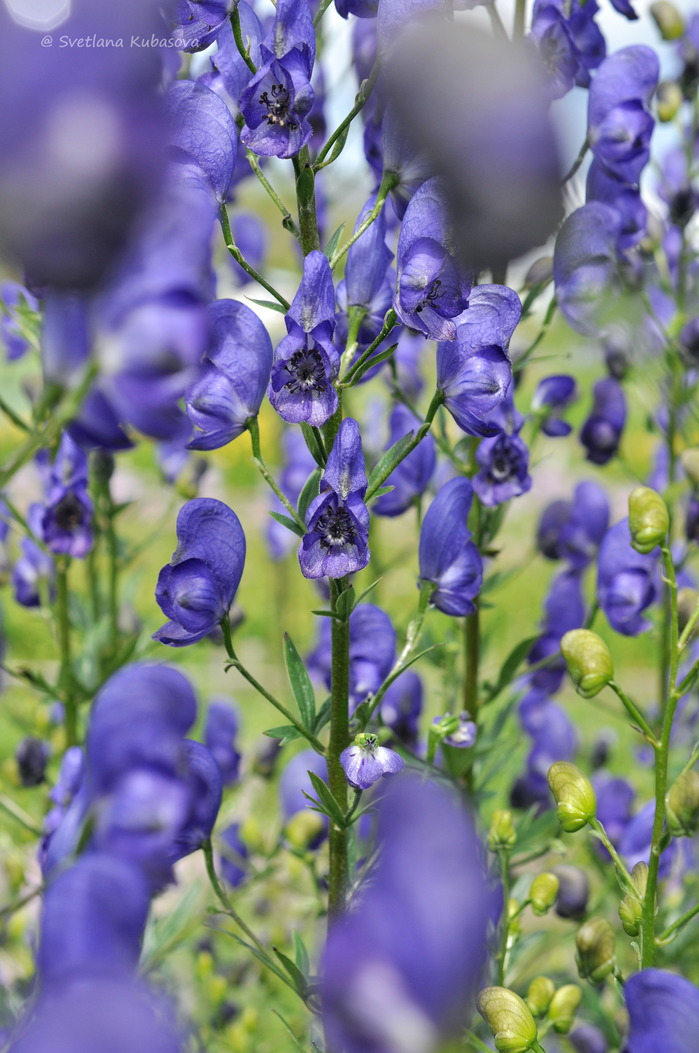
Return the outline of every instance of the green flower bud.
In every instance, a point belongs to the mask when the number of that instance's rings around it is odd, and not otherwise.
[[[573,1024],[577,1010],[580,1004],[582,997],[581,989],[576,984],[569,984],[563,986],[556,991],[551,1002],[549,1010],[549,1017],[556,1032],[562,1034],[568,1034]]]
[[[537,1038],[537,1028],[533,1017],[525,1002],[515,993],[505,988],[493,986],[483,989],[478,996],[477,1003],[478,1010],[486,1021],[492,1032],[498,1053],[527,1053]]]
[[[587,979],[593,984],[599,984],[614,971],[616,965],[615,952],[615,933],[609,922],[600,918],[594,918],[584,923],[576,934],[576,946],[577,950],[576,959],[579,974],[583,979]]]
[[[309,809],[302,809],[290,818],[286,825],[285,830],[286,837],[290,844],[296,848],[303,849],[307,848],[319,838],[324,829],[324,820],[320,814]]]
[[[650,12],[655,22],[663,40],[668,41],[676,40],[684,34],[685,30],[684,21],[675,6],[667,0],[656,0],[650,7]]]
[[[681,89],[677,83],[673,81],[664,81],[659,84],[656,94],[658,119],[663,123],[671,122],[677,115],[683,103],[683,97]]]
[[[490,850],[496,852],[499,850],[512,847],[516,842],[517,837],[512,818],[512,813],[508,810],[499,810],[494,811],[488,836],[488,846]]]
[[[655,491],[648,487],[637,487],[629,497],[629,524],[632,548],[643,554],[649,553],[665,541],[669,527],[669,515],[667,507],[661,496]]]
[[[639,898],[643,899],[645,896],[647,885],[649,865],[643,861],[640,861],[634,865],[631,874],[632,880],[639,894]]]
[[[699,827],[699,772],[695,770],[690,770],[681,775],[672,786],[666,796],[666,810],[668,830],[673,837],[689,837],[694,835]]]
[[[591,783],[576,766],[568,762],[561,761],[553,764],[548,771],[548,783],[557,805],[557,817],[564,832],[574,832],[582,828],[596,816],[596,799]]]
[[[614,673],[612,656],[606,644],[598,634],[586,629],[576,629],[566,633],[561,639],[561,651],[566,661],[569,673],[578,693],[585,698],[593,697],[612,680]]]
[[[699,487],[699,448],[695,447],[686,449],[682,453],[680,458],[682,466],[686,474],[695,487]]]
[[[544,915],[555,903],[560,883],[558,878],[554,873],[544,872],[534,878],[531,885],[529,895],[533,912],[538,916]]]
[[[548,977],[542,976],[538,976],[532,980],[529,986],[527,994],[526,1003],[535,1018],[545,1016],[555,992],[555,985]]]
[[[634,897],[627,895],[623,897],[618,909],[618,913],[625,933],[631,937],[635,937],[639,935],[641,927],[642,915],[642,904]]]

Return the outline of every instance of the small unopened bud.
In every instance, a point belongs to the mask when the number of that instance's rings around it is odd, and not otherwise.
[[[650,12],[663,40],[668,41],[676,40],[684,34],[685,28],[684,20],[675,6],[667,0],[656,0],[650,7]]]
[[[559,879],[560,885],[555,910],[557,915],[564,918],[580,918],[585,914],[589,896],[589,885],[585,872],[577,867],[569,865],[562,865],[555,868],[554,872]]]
[[[599,918],[594,918],[584,923],[576,934],[576,946],[577,950],[576,959],[579,974],[583,979],[587,979],[593,984],[599,984],[614,971],[616,965],[615,952],[615,936],[613,928],[607,920]]]
[[[570,833],[581,829],[596,816],[596,800],[592,784],[577,767],[569,762],[561,761],[553,764],[549,769],[547,779],[557,805],[557,817],[563,830]]]
[[[665,541],[669,527],[669,515],[667,507],[662,497],[655,491],[648,487],[638,487],[631,494],[629,498],[629,524],[632,548],[643,554],[647,554]]]
[[[625,933],[631,937],[636,937],[640,933],[643,910],[641,902],[634,897],[627,895],[622,899],[618,909],[618,913]]]
[[[678,612],[678,628],[680,632],[683,632],[696,610],[699,603],[699,592],[691,587],[685,587],[678,590],[677,598]],[[696,631],[696,627],[691,634],[693,636]]]
[[[648,864],[643,861],[638,861],[631,870],[631,876],[633,883],[636,888],[641,899],[645,898],[649,869]]]
[[[667,123],[673,120],[677,115],[683,103],[683,95],[680,86],[674,81],[664,81],[659,84],[656,94],[658,119],[663,123]]]
[[[544,872],[534,878],[531,885],[529,895],[533,912],[538,916],[544,915],[555,903],[559,888],[559,879],[554,873]]]
[[[612,656],[606,644],[598,634],[586,629],[575,629],[564,634],[561,640],[561,651],[566,661],[569,673],[578,693],[585,698],[593,697],[612,680],[614,673]]]
[[[321,836],[325,827],[324,819],[320,814],[309,809],[302,809],[292,816],[286,825],[285,830],[286,837],[290,844],[296,848],[303,849],[311,847]]]
[[[694,835],[699,827],[699,771],[691,770],[682,774],[675,782],[666,796],[666,809],[668,830],[671,835],[677,837],[689,837]]]
[[[529,290],[552,280],[553,276],[553,256],[543,256],[536,259],[531,265],[526,274],[524,281],[524,287]]]
[[[494,811],[488,836],[488,846],[490,850],[496,852],[502,849],[512,847],[516,842],[517,837],[512,818],[512,813],[508,810],[499,810]]]
[[[543,976],[538,976],[533,979],[530,984],[527,992],[526,1003],[534,1017],[543,1017],[547,1012],[550,1004],[556,990],[553,982],[550,978]]]
[[[537,1027],[531,1012],[524,1001],[515,993],[505,988],[493,986],[483,989],[478,996],[477,1009],[486,1021],[492,1032],[498,1053],[527,1053],[537,1039]]]
[[[573,1025],[574,1019],[582,998],[581,988],[574,984],[569,984],[561,987],[555,992],[549,1008],[549,1017],[555,1032],[562,1034],[567,1034]]]

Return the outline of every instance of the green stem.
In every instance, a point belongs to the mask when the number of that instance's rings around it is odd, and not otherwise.
[[[15,913],[36,898],[43,891],[43,887],[41,886],[34,889],[25,895],[20,897],[11,903],[0,909],[0,918],[7,917]],[[41,836],[41,831],[38,835]]]
[[[378,217],[382,210],[389,192],[398,184],[399,178],[395,172],[385,172],[380,185],[374,207],[350,238],[336,252],[330,260],[330,266],[333,270],[352,246]]]
[[[252,169],[258,180],[268,195],[282,215],[282,225],[293,234],[296,239],[300,240],[299,230],[294,221],[290,211],[269,182],[263,172],[256,155],[248,148],[246,151],[246,157]]]
[[[526,0],[516,0],[513,30],[513,40],[523,40],[525,31],[526,13]]]
[[[323,754],[325,749],[318,739],[308,729],[304,727],[292,713],[263,687],[241,662],[234,651],[229,620],[227,616],[220,623],[224,639],[224,645],[230,662],[227,668],[234,668],[275,708],[284,715],[287,720],[313,747],[318,753]]]
[[[480,613],[477,598],[474,613],[465,617],[463,626],[465,671],[464,676],[463,708],[475,721],[477,714],[479,701],[478,696],[480,648]]]
[[[337,151],[333,151],[333,154],[327,162],[325,159],[334,146],[344,135],[352,122],[365,105],[375,85],[379,71],[379,64],[375,63],[369,77],[360,85],[353,108],[330,136],[319,152],[313,166],[316,172],[327,166],[338,158],[344,144],[343,142]]]
[[[397,316],[394,310],[390,309],[385,316],[384,323],[380,332],[365,351],[361,354],[356,363],[352,366],[347,371],[337,384],[338,388],[352,386],[354,378],[367,361],[368,361],[383,341],[395,327],[397,320]],[[357,329],[357,333],[361,322],[361,317]]]
[[[699,902],[674,921],[666,930],[657,937],[656,942],[659,945],[663,945],[671,941],[675,934],[680,930],[699,913]]]
[[[304,257],[311,252],[320,249],[320,243],[316,212],[316,204],[314,187],[310,193],[300,190],[305,177],[313,181],[313,172],[310,160],[309,148],[305,146],[299,152],[297,156],[292,159],[296,176],[298,219],[301,246]]]
[[[253,75],[257,72],[257,68],[250,56],[249,50],[245,45],[242,38],[242,31],[239,12],[237,3],[231,13],[230,18],[233,34],[238,51]]]
[[[620,700],[631,717],[643,731],[651,745],[655,747],[659,745],[655,736],[652,730],[637,706],[616,682],[613,679],[608,685],[615,693]]]
[[[254,463],[262,476],[286,509],[296,524],[305,532],[307,527],[291,503],[275,481],[261,453],[259,426],[257,417],[252,417],[246,422],[250,434]]]
[[[602,824],[596,818],[589,822],[590,827],[597,834],[598,838],[607,850],[612,858],[620,881],[625,887],[626,890],[633,898],[638,899],[638,891],[634,883],[630,873],[626,865],[608,836]]]
[[[314,29],[315,27],[316,29],[326,11],[332,4],[334,0],[323,0],[313,20]]]
[[[219,211],[219,218],[224,236],[225,247],[240,266],[262,287],[273,296],[287,312],[290,306],[288,301],[270,284],[264,278],[244,257],[236,245],[233,236],[227,211],[225,204],[221,204]]]
[[[344,813],[348,811],[348,788],[347,779],[340,763],[340,755],[349,743],[349,619],[332,618],[331,630],[332,655],[331,664],[331,693],[330,738],[327,752],[328,786]],[[329,859],[328,921],[330,925],[344,910],[348,879],[347,828],[341,829],[331,822],[329,834]],[[330,580],[332,610],[336,611],[340,594],[348,588],[348,578],[341,578],[336,581]]]
[[[77,703],[73,690],[71,643],[71,630],[69,612],[69,588],[68,583],[69,557],[64,557],[57,561],[56,578],[56,599],[55,606],[56,628],[60,657],[60,668],[58,682],[64,701],[64,718],[67,746],[77,745]]]
[[[500,15],[494,4],[487,4],[486,7],[494,34],[501,39],[509,41],[508,33]]]
[[[576,158],[571,167],[562,180],[561,186],[567,184],[575,175],[581,166],[590,146],[589,139],[586,138]]]
[[[444,394],[438,390],[434,394],[423,423],[418,429],[412,440],[406,447],[402,457],[400,463],[416,448],[429,431],[437,411],[444,400]],[[395,468],[395,464],[389,466],[375,479],[365,495],[365,503],[368,504]]]
[[[36,837],[42,837],[42,831],[33,821],[27,813],[8,797],[3,794],[0,797],[0,809],[6,814],[11,817],[25,829]]]
[[[510,923],[509,912],[510,872],[509,871],[509,854],[505,849],[498,852],[503,892],[503,910],[499,949],[497,955],[497,986],[505,987],[506,962],[509,937],[509,927]]]

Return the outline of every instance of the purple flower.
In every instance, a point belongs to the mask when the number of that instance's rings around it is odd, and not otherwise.
[[[369,514],[363,499],[367,485],[366,473],[358,424],[351,418],[346,418],[340,426],[327,462],[321,485],[321,493],[311,502],[306,515],[307,531],[299,548],[299,562],[304,576],[313,579],[325,577],[338,578],[362,569],[369,563],[368,538]]]
[[[62,437],[50,475],[48,493],[42,519],[41,537],[51,552],[83,559],[92,548],[93,540],[92,528],[93,506],[87,491],[87,458],[83,449],[74,442],[66,432]]]
[[[373,332],[360,333],[360,342],[370,343],[380,331],[385,313],[390,305],[390,286],[388,292],[388,302],[382,312],[374,307],[374,301],[379,300],[383,304],[386,293],[387,273],[393,254],[385,243],[386,229],[386,216],[383,210],[379,216],[350,248],[348,253],[344,280],[339,283],[337,291],[338,302],[343,305],[344,311],[353,306],[365,308],[370,316],[374,314],[377,324]],[[368,200],[358,216],[355,231],[367,217],[375,205],[376,199],[375,193]]]
[[[318,427],[328,421],[338,407],[337,392],[332,382],[337,375],[340,357],[332,342],[334,327],[334,290],[328,258],[318,250],[305,257],[303,277],[285,320],[288,334],[275,350],[269,393],[269,400],[282,418],[291,423],[305,422]]]
[[[199,167],[211,186],[218,201],[222,203],[227,197],[235,166],[237,150],[237,136],[235,124],[228,108],[223,100],[207,86],[198,82],[178,80],[169,88],[166,98],[170,119],[171,147],[178,158],[182,153],[188,161],[192,161]]]
[[[21,542],[21,555],[15,562],[12,569],[12,585],[16,602],[25,607],[37,607],[53,599],[55,591],[55,565],[52,557],[31,538],[23,538]],[[28,520],[34,534],[40,536],[44,507],[36,503],[30,507]]]
[[[572,501],[555,501],[543,511],[537,530],[537,545],[544,556],[551,560],[566,559],[574,569],[580,570],[587,566],[595,554],[608,528],[609,518],[609,504],[604,490],[595,482],[585,481],[576,487]]]
[[[532,647],[527,657],[529,663],[534,664],[542,659],[552,657],[558,653],[562,636],[568,631],[582,626],[585,616],[585,604],[582,592],[581,573],[576,569],[566,569],[554,578],[545,602],[545,617],[542,624],[542,635]],[[561,656],[532,674],[530,682],[532,686],[547,693],[552,694],[558,690],[565,674],[565,662]]]
[[[359,790],[366,790],[383,777],[397,773],[404,769],[404,761],[394,750],[378,745],[377,735],[372,734],[362,734],[340,754],[340,763],[350,785]]]
[[[13,282],[3,282],[0,286],[0,335],[4,343],[8,361],[13,361],[23,356],[31,346],[25,335],[29,314],[38,311],[38,303],[35,297],[20,284]]]
[[[665,1053],[685,1053],[694,1048],[699,1027],[699,988],[683,977],[660,969],[645,969],[630,977],[624,991],[629,1015],[629,1031],[626,1048],[627,1053],[655,1053],[659,1048]]]
[[[204,357],[198,377],[186,393],[185,400],[188,416],[195,428],[195,436],[188,444],[188,449],[211,450],[224,446],[246,430],[248,420],[257,416],[268,386],[272,365],[272,344],[264,325],[249,307],[235,300],[219,300],[209,306],[207,310],[211,325],[212,342]]]
[[[456,337],[453,341],[439,343],[437,350],[437,387],[444,395],[444,403],[460,428],[468,434],[481,437],[497,435],[505,427],[504,408],[511,400],[512,386],[512,370],[507,351],[511,337],[521,317],[521,304],[516,293],[507,287],[486,285],[476,287],[470,297],[468,311],[459,318],[456,327]]]
[[[181,0],[177,0],[176,7],[172,14],[173,36],[179,43],[180,49],[190,53],[206,49],[216,39],[227,24],[231,5],[229,0]]]
[[[170,858],[174,862],[197,850],[210,838],[221,805],[223,786],[222,773],[216,760],[207,747],[194,740],[185,739],[183,743],[182,758],[182,770],[188,793],[188,810],[182,826],[178,829],[174,838]]]
[[[240,886],[248,876],[246,861],[249,853],[246,845],[240,835],[240,823],[236,822],[228,825],[219,835],[220,847],[220,863],[222,876],[228,885],[233,888]]]
[[[594,21],[594,17],[598,10],[595,0],[581,5],[576,1],[569,8],[558,0],[535,0],[532,19],[532,36],[537,43],[540,55],[547,74],[553,98],[560,98],[575,86],[588,87],[590,83],[589,71],[599,66],[606,53],[604,37]]]
[[[609,323],[612,311],[617,304],[620,283],[617,261],[617,242],[621,228],[621,217],[617,211],[599,202],[591,202],[571,214],[563,224],[556,239],[553,270],[557,301],[564,316],[574,330],[588,336],[599,337]]]
[[[428,434],[410,454],[398,465],[387,479],[385,485],[395,487],[392,491],[379,497],[375,503],[374,510],[378,515],[397,516],[405,512],[426,489],[436,466],[436,454],[433,438]],[[389,448],[403,437],[415,431],[421,422],[403,404],[396,404],[391,414],[390,427]]]
[[[593,775],[592,781],[597,801],[597,817],[604,827],[612,843],[617,846],[631,818],[633,805],[635,797],[635,791],[625,779],[611,776],[604,772],[598,772]],[[608,854],[604,851],[605,858],[609,858]]]
[[[613,629],[625,635],[634,636],[650,628],[650,623],[643,619],[642,613],[657,597],[657,556],[653,554],[642,554],[631,548],[628,519],[624,519],[609,529],[601,544],[598,561],[597,598]]]
[[[580,441],[587,451],[586,456],[590,462],[600,465],[606,464],[617,454],[626,419],[626,402],[622,386],[612,376],[596,382],[593,391],[593,407],[581,430]]]
[[[401,322],[433,339],[453,340],[457,334],[454,319],[466,309],[473,282],[472,277],[461,272],[450,250],[452,237],[447,221],[444,201],[438,180],[432,178],[417,190],[407,207],[400,232],[397,251],[397,289],[394,301],[394,308]]]
[[[239,727],[239,716],[236,708],[229,702],[221,700],[210,702],[207,712],[204,735],[206,745],[218,764],[225,785],[231,785],[238,782],[241,756],[235,745],[235,740]]]
[[[630,871],[636,863],[643,861],[649,865],[655,810],[655,801],[649,801],[637,811],[627,824],[619,839],[618,850]],[[659,875],[662,878],[668,877],[677,849],[677,841],[671,841],[660,856]]]
[[[486,438],[480,443],[476,452],[476,459],[480,470],[473,479],[473,488],[482,503],[490,508],[523,494],[531,490],[532,482],[528,472],[529,462],[529,451],[519,434],[522,421],[511,434],[504,432],[492,438]]]
[[[545,378],[539,383],[532,399],[532,410],[540,413],[543,419],[541,425],[543,433],[550,437],[561,437],[571,433],[572,427],[561,419],[560,413],[570,405],[577,397],[576,380],[570,375],[554,375]]]
[[[286,765],[282,773],[279,783],[280,808],[284,819],[288,820],[298,812],[310,808],[310,803],[304,795],[304,791],[309,794],[313,794],[313,788],[307,772],[311,771],[323,780],[327,780],[327,764],[324,757],[313,750],[309,749],[296,754]]]
[[[483,573],[482,559],[478,550],[472,541],[467,521],[473,495],[471,484],[466,478],[452,479],[441,488],[425,515],[421,529],[419,545],[420,582],[431,583],[436,586],[430,597],[430,603],[446,614],[457,616],[472,614],[476,608],[473,601],[480,591]]]
[[[619,252],[623,253],[636,246],[647,231],[648,211],[641,197],[638,186],[622,182],[607,173],[597,162],[593,161],[588,170],[586,185],[587,202],[599,201],[615,210],[618,214],[619,222],[617,245]]]
[[[41,785],[45,780],[46,767],[51,754],[51,747],[47,742],[32,736],[25,736],[16,748],[14,754],[21,785],[25,787],[31,787]]]
[[[350,616],[350,681],[349,685],[350,707],[352,711],[370,695],[375,694],[393,666],[396,646],[396,635],[390,618],[382,609],[375,605],[363,603],[356,606]],[[321,621],[319,644],[308,660],[309,670],[324,681],[329,689],[331,680],[331,635],[328,620],[324,617]]]
[[[604,1033],[598,1028],[591,1024],[583,1023],[575,1027],[569,1036],[569,1040],[575,1052],[576,1053],[608,1053],[609,1045]]]
[[[649,143],[654,123],[650,110],[650,102],[657,86],[659,74],[659,60],[654,50],[642,45],[635,45],[618,51],[603,62],[592,83],[589,94],[588,121],[588,132],[592,153],[598,164],[610,175],[626,183],[637,183],[649,156]]]
[[[156,599],[164,614],[171,620],[154,634],[153,638],[171,646],[183,646],[196,642],[209,634],[228,614],[242,575],[246,549],[244,532],[235,513],[219,500],[198,497],[187,503],[180,511],[177,521],[178,547],[170,563],[161,570],[156,587]]]

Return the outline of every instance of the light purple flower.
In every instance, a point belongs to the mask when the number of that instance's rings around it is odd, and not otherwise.
[[[340,763],[351,786],[360,790],[366,790],[381,778],[390,775],[395,774],[404,769],[404,760],[393,750],[379,745],[375,734],[362,734],[340,754]]]

